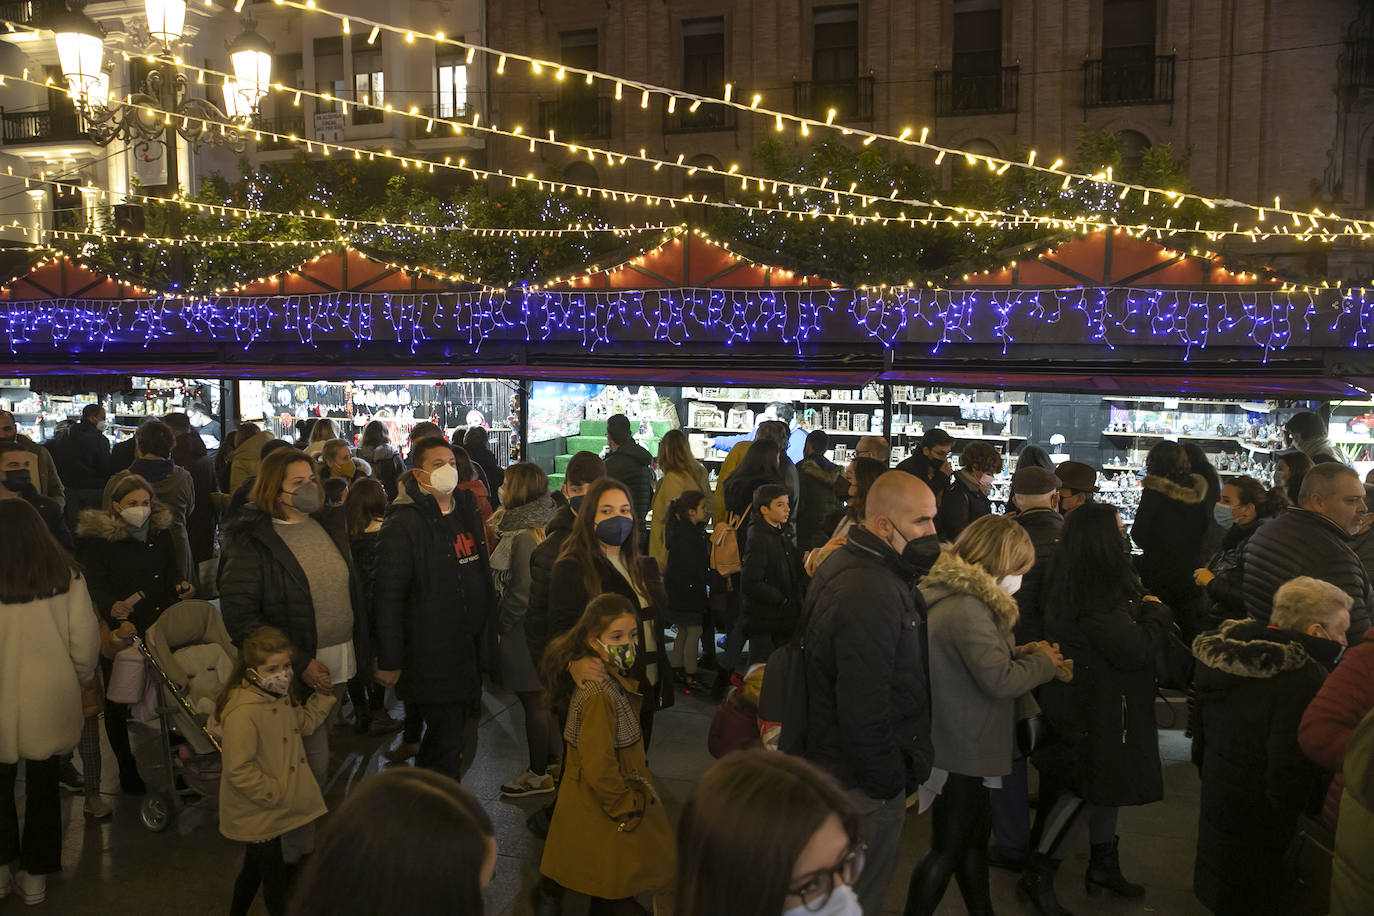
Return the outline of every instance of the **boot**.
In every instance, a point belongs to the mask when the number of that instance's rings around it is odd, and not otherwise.
[[[555,882],[541,875],[532,892],[531,898],[532,908],[534,916],[562,916],[563,888]]]
[[[1085,877],[1085,889],[1090,896],[1096,896],[1105,891],[1122,898],[1139,898],[1144,896],[1145,888],[1141,885],[1128,882],[1120,870],[1118,848],[1119,836],[1109,843],[1091,844],[1090,861]]]
[[[1060,905],[1055,894],[1054,885],[1055,876],[1059,863],[1050,856],[1039,853],[1030,853],[1027,869],[1022,875],[1017,884],[1016,893],[1018,901],[1041,916],[1073,916]]]

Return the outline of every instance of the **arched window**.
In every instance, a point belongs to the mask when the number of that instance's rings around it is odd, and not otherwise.
[[[597,187],[600,183],[597,171],[590,163],[581,161],[574,161],[563,170],[563,179],[567,184],[591,187]]]
[[[703,195],[712,200],[719,200],[723,198],[725,189],[725,177],[721,174],[722,164],[716,157],[704,154],[695,156],[686,161],[686,165],[699,169],[694,173],[684,173],[683,193],[699,198]],[[714,168],[715,172],[707,171]]]
[[[981,156],[991,156],[995,157],[999,156],[998,150],[993,143],[985,139],[977,138],[968,141],[962,145],[961,149],[966,152]]]
[[[1134,174],[1138,172],[1143,162],[1144,154],[1152,145],[1146,136],[1136,130],[1123,130],[1118,133],[1123,169],[1127,174]]]

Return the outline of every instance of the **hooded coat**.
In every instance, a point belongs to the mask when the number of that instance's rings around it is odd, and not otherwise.
[[[846,787],[883,801],[916,789],[929,775],[932,762],[930,688],[923,637],[926,618],[925,602],[915,587],[918,573],[887,544],[866,528],[855,527],[845,545],[836,549],[818,570],[808,590],[804,621],[807,707],[806,759],[829,771]]]
[[[453,511],[443,514],[434,498],[411,479],[392,504],[382,528],[374,592],[379,669],[401,671],[398,692],[407,701],[426,703],[470,702],[480,697],[481,685],[477,638],[494,616],[496,606],[490,563],[475,499],[463,488],[452,491]]]
[[[1298,576],[1311,576],[1334,584],[1352,598],[1351,623],[1347,638],[1353,644],[1370,628],[1374,594],[1362,563],[1351,547],[1349,536],[1325,516],[1307,509],[1289,508],[1266,524],[1251,537],[1244,550],[1243,588],[1246,607],[1251,617],[1262,622],[1270,620],[1274,593],[1287,581]]]
[[[1003,776],[1012,772],[1015,700],[1053,678],[1056,670],[1049,656],[1040,652],[1018,657],[1015,652],[1011,634],[1019,612],[1014,598],[983,569],[946,550],[920,585],[928,610],[930,679],[934,765],[948,772],[968,776]]]
[[[153,487],[153,494],[161,504],[170,511],[172,519],[172,535],[182,580],[197,583],[196,566],[193,557],[189,534],[189,519],[196,500],[195,485],[187,469],[177,467],[171,459],[151,458],[135,459],[128,469],[112,475],[106,485],[101,505],[108,509],[112,502],[112,495],[119,482],[131,474],[142,476]]]
[[[1322,685],[1326,670],[1306,651],[1303,637],[1251,620],[1232,620],[1194,640],[1196,698],[1193,757],[1200,765],[1202,779],[1194,889],[1197,898],[1214,911],[1229,913],[1279,914],[1287,912],[1282,895],[1284,855],[1293,835],[1299,814],[1317,809],[1326,783],[1322,771],[1303,754],[1297,740],[1302,713]]]
[[[13,764],[20,760],[44,760],[70,750],[82,735],[82,687],[96,671],[99,643],[98,628],[87,586],[74,574],[66,591],[41,600],[16,604],[0,603],[0,764]]]
[[[653,457],[644,447],[632,440],[613,449],[605,459],[606,476],[619,482],[627,488],[632,501],[636,518],[642,523],[652,505],[654,488]]]
[[[841,468],[821,455],[817,454],[806,457],[797,465],[800,493],[792,517],[797,534],[797,547],[803,551],[822,546],[829,540],[831,532],[824,524],[834,511],[841,507],[835,492],[835,482],[841,474]]]
[[[1138,558],[1137,567],[1144,585],[1149,593],[1157,596],[1178,615],[1185,632],[1197,622],[1191,619],[1201,593],[1193,579],[1202,551],[1202,543],[1211,519],[1206,503],[1207,481],[1199,475],[1191,475],[1191,484],[1183,484],[1157,475],[1148,475],[1143,479],[1140,500],[1130,535],[1142,552]]]
[[[148,533],[145,540],[136,539],[123,519],[105,510],[92,509],[83,511],[78,519],[76,557],[85,572],[85,578],[95,610],[113,630],[119,623],[110,615],[113,604],[140,592],[145,596],[135,604],[129,619],[141,634],[154,623],[163,611],[179,599],[175,587],[183,581],[172,535],[173,517],[165,507],[157,506],[149,517]]]
[[[383,486],[387,494],[388,501],[394,500],[398,494],[398,478],[405,472],[405,466],[397,450],[387,442],[374,446],[362,446],[356,449],[355,456],[367,462],[371,467],[371,473]]]

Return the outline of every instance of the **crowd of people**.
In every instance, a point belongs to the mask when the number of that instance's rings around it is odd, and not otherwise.
[[[879,914],[896,879],[907,812],[930,813],[930,846],[906,881],[907,916],[936,913],[953,878],[969,913],[992,914],[991,866],[1018,872],[1017,897],[1029,912],[1063,916],[1055,880],[1076,836],[1088,831],[1087,893],[1149,900],[1118,837],[1118,811],[1164,798],[1156,709],[1161,688],[1185,701],[1201,788],[1194,893],[1215,914],[1374,912],[1374,589],[1374,490],[1329,450],[1318,414],[1297,413],[1274,482],[1216,475],[1201,453],[1164,440],[1149,452],[1133,525],[1098,498],[1098,471],[1028,445],[1017,457],[1004,513],[990,496],[1004,456],[984,443],[968,442],[952,467],[955,440],[935,428],[895,470],[881,436],[864,436],[847,466],[832,464],[827,433],[800,429],[789,404],[770,405],[754,435],[713,444],[730,450],[714,486],[680,430],[666,432],[652,456],[620,414],[608,419],[606,454],[573,454],[559,488],[531,461],[501,466],[480,426],[453,434],[423,421],[399,444],[374,422],[353,442],[329,419],[301,422],[294,442],[241,423],[210,456],[185,413],[144,421],[126,448],[111,448],[95,404],[50,444],[33,443],[0,411],[0,892],[38,904],[61,861],[60,787],[82,789],[88,818],[110,817],[100,772],[102,722],[125,795],[147,792],[129,734],[130,708],[103,695],[118,660],[178,602],[212,597],[239,658],[204,723],[222,744],[218,829],[244,848],[229,911],[244,915],[260,894],[272,916],[390,912],[480,913],[498,853],[491,817],[462,786],[466,731],[488,677],[520,701],[528,764],[500,789],[505,798],[554,796],[528,823],[545,841],[532,904],[540,916],[561,913],[567,890],[591,897],[591,914],[645,914],[655,894],[672,894],[678,914]],[[656,713],[691,694],[718,704],[709,744],[718,761],[694,786],[674,830],[649,765]],[[345,716],[359,733],[400,736],[387,769],[363,782],[325,820],[331,729]],[[25,770],[22,830],[14,795],[19,765]]]

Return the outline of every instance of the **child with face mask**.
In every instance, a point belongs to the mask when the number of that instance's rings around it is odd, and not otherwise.
[[[293,676],[291,643],[279,629],[263,626],[242,639],[240,660],[218,702],[216,713],[223,747],[219,815],[221,834],[246,845],[243,865],[235,882],[230,912],[234,916],[246,916],[261,885],[267,910],[273,916],[285,913],[290,874],[283,850],[283,838],[289,834],[293,847],[306,852],[312,845],[311,826],[326,810],[320,788],[308,764],[301,736],[313,733],[326,719],[336,700],[330,691],[312,693],[304,706],[296,704],[290,693]]]
[[[639,612],[626,597],[606,592],[589,602],[576,626],[550,643],[542,660],[541,674],[555,706],[568,708],[564,736],[567,746],[564,773],[541,865],[541,873],[561,886],[593,897],[589,914],[640,914],[649,912],[635,898],[669,887],[675,869],[675,847],[664,806],[652,783],[639,722],[640,685],[629,676],[639,650]],[[574,682],[569,667],[584,658],[597,658],[611,674],[610,680]]]

